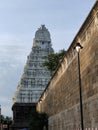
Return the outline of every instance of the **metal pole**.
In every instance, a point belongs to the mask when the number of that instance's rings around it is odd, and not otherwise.
[[[83,113],[82,100],[82,95],[81,84],[81,80],[80,67],[80,56],[79,52],[77,52],[78,56],[78,70],[79,82],[79,87],[80,99],[80,109],[81,121],[81,129],[84,130],[83,119]]]

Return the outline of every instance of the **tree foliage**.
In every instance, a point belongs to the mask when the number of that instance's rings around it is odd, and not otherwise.
[[[43,58],[47,59],[43,64],[43,66],[46,66],[49,71],[50,71],[50,72],[52,76],[55,71],[59,63],[62,59],[66,51],[65,50],[61,50],[57,53],[50,54],[47,56]]]
[[[12,118],[7,116],[1,115],[1,123],[4,124],[9,124],[9,126],[12,122]]]

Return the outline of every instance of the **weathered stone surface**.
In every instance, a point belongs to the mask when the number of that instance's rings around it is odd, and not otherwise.
[[[47,88],[44,92],[40,98],[41,102],[38,102],[37,108],[39,111],[46,112],[49,116],[49,130],[75,130],[79,128],[80,128],[80,112],[79,91],[78,70],[78,68],[77,55],[74,49],[75,43],[78,40],[82,44],[83,48],[80,53],[81,78],[82,84],[83,107],[84,125],[85,129],[88,128],[97,128],[98,126],[98,2],[97,0],[93,8],[88,16],[86,20],[80,29],[74,40],[67,51],[67,52],[63,60],[60,64],[55,74],[52,78]]]

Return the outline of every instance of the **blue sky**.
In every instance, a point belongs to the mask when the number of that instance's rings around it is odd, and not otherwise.
[[[54,50],[57,51],[61,49],[67,49],[71,43],[76,34],[86,18],[88,14],[95,2],[95,0],[71,0],[73,1],[65,0],[0,0],[0,73],[1,71],[0,80],[0,104],[2,108],[2,114],[10,116],[12,116],[12,110],[11,112],[12,102],[12,98],[17,87],[17,85],[21,77],[26,60],[27,56],[30,53],[33,41],[34,36],[36,31],[40,26],[41,24],[45,24],[45,25],[48,29],[51,35],[52,43]]]

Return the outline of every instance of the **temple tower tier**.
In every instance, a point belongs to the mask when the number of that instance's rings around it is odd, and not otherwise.
[[[50,79],[50,73],[47,68],[43,66],[43,64],[47,59],[45,57],[54,52],[52,48],[51,40],[49,31],[48,30],[45,26],[46,25],[41,25],[41,27],[37,30],[35,34],[35,38],[33,40],[33,44],[32,49],[30,53],[27,57],[27,62],[26,62],[22,76],[18,84],[17,89],[13,98],[13,104],[12,108],[13,112],[13,116],[15,127],[14,129],[21,127],[18,125],[19,120],[18,116],[20,112],[20,116],[21,114],[22,116],[21,111],[22,113],[21,108],[22,110],[25,103],[25,110],[29,110],[26,108],[27,105],[27,108],[30,103],[30,105],[29,107],[35,106],[35,105],[38,101],[41,95],[48,83]],[[17,108],[19,109],[17,115]],[[18,118],[18,122],[17,122],[17,119],[15,118]],[[21,106],[23,107],[20,107]],[[14,125],[13,126],[14,128]]]
[[[23,74],[17,88],[17,90],[13,99],[14,102],[21,103],[37,103],[38,100],[46,86],[50,78],[50,73],[47,69],[47,68],[43,66],[43,63],[46,61],[45,56],[50,55],[48,54],[53,53],[53,49],[52,48],[50,34],[48,30],[46,29],[45,25],[43,25],[36,31],[34,40],[33,41],[33,46],[31,51],[27,59],[26,65],[25,65]]]

